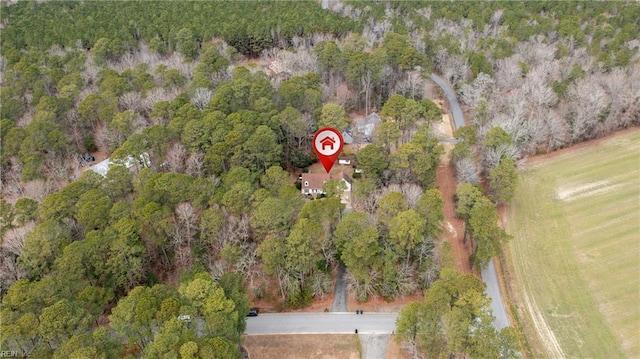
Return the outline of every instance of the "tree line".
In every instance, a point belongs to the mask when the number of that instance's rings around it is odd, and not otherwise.
[[[330,33],[338,37],[357,29],[358,25],[349,19],[323,11],[315,1],[304,1],[289,3],[276,1],[268,2],[230,2],[224,1],[175,3],[171,2],[153,3],[141,1],[123,3],[62,1],[47,3],[26,2],[11,5],[3,4],[1,20],[6,26],[2,31],[4,56],[11,57],[6,51],[13,52],[28,48],[48,49],[55,45],[66,47],[80,46],[90,50],[102,38],[108,39],[109,54],[113,56],[118,56],[137,49],[140,41],[145,41],[151,48],[162,53],[180,51],[188,58],[194,58],[199,54],[202,44],[215,37],[220,37],[242,54],[253,56],[259,55],[262,50],[274,47],[287,48],[294,37],[306,37],[316,33]]]

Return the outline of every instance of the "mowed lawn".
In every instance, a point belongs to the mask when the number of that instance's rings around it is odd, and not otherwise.
[[[535,328],[541,340],[534,347],[544,346],[547,355],[577,358],[640,358],[640,130],[622,135],[613,137],[595,145],[563,153],[548,159],[536,160],[520,172],[520,182],[508,211],[507,230],[514,237],[506,249],[516,305],[526,328]],[[554,337],[558,345],[554,350]]]

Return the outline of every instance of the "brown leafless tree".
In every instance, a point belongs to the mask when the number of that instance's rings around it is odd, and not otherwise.
[[[166,161],[168,165],[170,171],[180,173],[184,172],[186,166],[187,152],[186,148],[178,142],[171,144],[167,151],[166,156]]]
[[[418,71],[412,71],[407,74],[404,79],[400,80],[397,84],[395,90],[399,93],[406,97],[411,98],[419,98],[423,96],[424,88],[426,82],[422,76]]]
[[[460,98],[462,102],[471,108],[475,108],[481,100],[486,100],[491,98],[491,95],[495,85],[494,79],[486,73],[480,73],[472,83],[463,85],[460,89]]]
[[[119,97],[118,104],[119,102],[120,110],[123,111],[130,110],[135,112],[140,113],[143,109],[144,102],[140,93],[138,92],[127,92]]]
[[[437,71],[441,73],[446,80],[455,85],[459,82],[466,82],[470,71],[470,67],[466,59],[464,59],[461,55],[453,54],[449,54],[446,49],[442,49],[435,54],[434,63]]]
[[[367,279],[363,281],[359,281],[354,278],[352,274],[347,271],[345,280],[347,284],[347,292],[355,299],[359,301],[366,301],[370,297],[375,295],[379,292],[380,288],[380,283],[382,275],[379,271],[374,269],[374,270],[369,271]]]
[[[56,187],[52,180],[45,180],[39,179],[24,183],[24,189],[23,196],[30,199],[40,202],[49,194],[55,191]]]
[[[573,83],[567,91],[567,98],[570,104],[570,116],[572,117],[571,134],[572,141],[574,142],[592,138],[596,135],[594,129],[599,121],[606,119],[607,113],[611,105],[611,99],[599,83],[597,77],[593,75],[589,75]]]
[[[198,109],[202,111],[209,103],[213,94],[214,93],[210,90],[206,88],[197,88],[194,92],[192,97],[191,98],[191,103],[193,103]]]
[[[201,152],[193,152],[188,158],[186,162],[186,173],[192,176],[196,177],[200,177],[204,175],[204,154]]]
[[[17,256],[21,255],[21,253],[27,234],[32,231],[35,226],[35,222],[31,221],[26,223],[22,227],[14,228],[10,229],[5,232],[2,238],[2,248],[8,252]]]
[[[172,235],[174,249],[175,247],[176,261],[178,266],[183,269],[187,269],[191,267],[193,259],[192,243],[198,227],[199,219],[199,214],[190,203],[186,202],[178,205],[175,210],[174,222],[175,222]]]
[[[24,226],[7,230],[2,237],[2,244],[0,248],[0,289],[6,289],[14,282],[24,277],[26,273],[17,267],[17,259],[20,255],[27,235],[35,226],[35,222],[31,221],[26,223]]]
[[[17,256],[9,252],[2,248],[0,248],[0,290],[6,290],[14,283],[24,277],[25,277],[26,273],[18,267],[17,262]]]
[[[22,165],[18,163],[17,158],[13,157],[10,161],[10,164],[7,166],[3,166],[0,170],[0,174],[2,190],[3,195],[10,197],[16,197],[22,195],[24,188],[23,184],[21,180]]]
[[[477,168],[475,161],[471,158],[463,158],[455,161],[456,177],[457,183],[470,183],[475,184],[479,183]]]

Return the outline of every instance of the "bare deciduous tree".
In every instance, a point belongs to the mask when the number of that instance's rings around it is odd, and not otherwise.
[[[309,281],[309,285],[313,296],[317,298],[324,299],[325,295],[331,291],[333,283],[333,281],[330,275],[324,272],[316,271],[311,277]]]
[[[468,62],[460,55],[452,55],[448,53],[446,49],[442,49],[436,53],[434,61],[436,68],[443,76],[446,80],[455,85],[459,82],[466,82],[470,69]]]
[[[23,114],[18,120],[16,123],[17,126],[23,128],[27,126],[33,120],[35,113],[35,107],[31,106],[29,106],[25,112]]]
[[[196,88],[193,95],[191,101],[198,109],[202,111],[209,103],[213,94],[214,93],[210,90],[206,88]]]
[[[186,165],[186,173],[192,176],[196,177],[200,177],[204,175],[204,154],[201,152],[194,152],[188,157]]]
[[[144,103],[142,97],[139,92],[127,92],[119,97],[118,102],[120,106],[120,110],[123,111],[130,110],[136,112],[141,112]]]
[[[460,100],[471,108],[475,108],[478,104],[480,100],[491,98],[492,91],[494,87],[495,83],[494,79],[486,73],[480,73],[472,83],[463,85],[460,90]]]
[[[519,88],[522,83],[522,69],[519,63],[521,63],[523,59],[519,54],[515,54],[507,58],[501,59],[498,60],[495,65],[496,70],[494,74],[495,83],[497,87],[494,91],[499,92],[505,91],[512,88]]]
[[[18,267],[17,262],[17,256],[12,254],[1,248],[0,249],[0,290],[6,290],[14,283],[24,277],[25,277],[26,273]]]
[[[18,196],[22,194],[24,190],[23,184],[21,180],[22,165],[18,162],[16,158],[12,158],[9,166],[3,166],[0,172],[0,176],[2,180],[1,184],[2,188],[2,193],[7,196],[10,197]]]
[[[380,283],[382,275],[378,270],[370,270],[367,277],[365,281],[359,281],[354,278],[352,274],[347,271],[345,278],[347,285],[347,292],[355,299],[360,301],[364,301],[371,296],[376,295],[379,291],[380,287]]]
[[[171,145],[167,151],[166,158],[167,163],[170,171],[180,173],[184,172],[186,166],[187,152],[186,148],[178,142]]]
[[[239,244],[247,241],[250,237],[250,230],[249,217],[246,213],[240,216],[235,216],[225,211],[225,216],[227,219],[224,226],[223,231],[223,243],[230,243]]]
[[[455,164],[456,174],[456,178],[458,183],[470,183],[475,184],[479,183],[477,169],[475,162],[472,158],[464,158],[456,160]]]
[[[43,180],[39,179],[24,183],[24,189],[23,196],[30,199],[40,202],[49,194],[55,191],[55,185],[52,180]]]
[[[406,97],[411,98],[420,98],[423,94],[424,89],[425,85],[425,81],[419,72],[413,71],[409,72],[405,78],[397,83],[396,87],[396,91]]]
[[[97,76],[100,70],[95,64],[93,60],[93,56],[87,53],[87,57],[85,61],[84,68],[82,75],[85,84],[92,85],[97,85]]]
[[[546,40],[544,35],[538,35],[533,37],[528,41],[518,43],[516,47],[515,52],[519,54],[523,57],[523,62],[529,66],[534,67],[548,63],[554,59],[556,51],[555,45],[550,43]]]
[[[285,51],[283,50],[278,52],[276,57],[277,61],[281,62],[284,67],[294,76],[302,75],[311,72],[318,72],[318,64],[317,57],[312,53],[305,49],[302,49],[295,52]]]
[[[559,115],[554,111],[550,111],[547,115],[543,117],[545,121],[545,124],[548,130],[548,134],[547,153],[554,149],[560,148],[564,146],[569,143],[571,138],[569,124]]]
[[[400,264],[397,269],[397,289],[399,294],[404,296],[412,294],[417,289],[416,276],[416,270],[415,266],[407,261]]]
[[[195,235],[200,216],[190,203],[186,202],[178,205],[175,210],[175,224],[172,235],[176,256],[177,265],[183,269],[191,268],[192,263],[192,241]]]
[[[14,282],[24,277],[26,273],[17,266],[17,259],[21,254],[27,234],[35,227],[35,222],[31,221],[18,228],[13,228],[6,231],[2,238],[2,244],[0,248],[0,289],[6,289]]]
[[[111,141],[109,131],[105,125],[100,125],[95,128],[94,137],[97,147],[106,152],[108,156],[111,152]]]
[[[400,190],[404,197],[407,204],[408,208],[415,209],[415,204],[419,201],[423,194],[422,187],[413,183],[409,183],[401,185]]]
[[[506,145],[502,145],[495,148],[484,148],[482,155],[482,168],[487,171],[495,166],[499,163],[501,159],[507,157],[512,159],[516,159],[520,158],[520,152],[513,143]]]
[[[424,241],[419,244],[415,252],[417,258],[418,272],[418,281],[420,289],[425,289],[430,287],[434,281],[438,280],[440,267],[439,264],[439,253],[436,247],[436,243],[435,239],[431,237],[427,237]]]
[[[35,222],[31,221],[24,224],[24,226],[7,230],[4,234],[2,238],[2,248],[7,251],[17,256],[21,255],[22,250],[27,234],[32,231],[35,226]]]
[[[535,67],[527,74],[525,83],[523,85],[523,89],[524,95],[530,105],[536,107],[548,106],[546,107],[554,106],[558,100],[556,93],[552,90],[548,84],[550,79],[549,76],[553,70],[550,68],[552,63],[557,65],[557,62],[551,62],[544,65]]]
[[[593,131],[598,121],[605,120],[611,105],[611,99],[598,82],[596,76],[589,75],[577,81],[569,87],[567,95],[570,105],[570,116],[572,117],[571,134],[572,141],[580,141],[594,137],[596,135]]]

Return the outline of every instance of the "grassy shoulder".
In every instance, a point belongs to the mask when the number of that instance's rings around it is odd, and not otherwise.
[[[540,161],[527,166],[520,174],[520,183],[509,209],[507,228],[513,238],[506,250],[512,296],[527,335],[537,333],[538,338],[531,340],[534,355],[545,353],[550,356],[577,357],[630,357],[639,352],[640,348],[637,338],[640,320],[640,276],[640,262],[638,256],[640,252],[640,209],[638,202],[640,195],[640,162],[637,157],[640,150],[640,131],[634,131]]]

